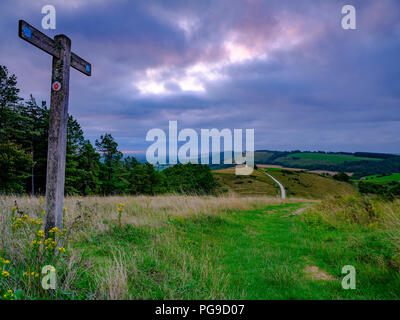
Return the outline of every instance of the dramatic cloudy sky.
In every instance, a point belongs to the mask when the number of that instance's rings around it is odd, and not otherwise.
[[[165,1],[135,0],[1,0],[0,5],[0,64],[8,66],[10,72],[17,75],[22,96],[26,98],[31,93],[39,100],[49,100],[51,57],[17,37],[17,21],[22,18],[41,30],[41,7],[51,3],[57,8],[57,30],[44,32],[51,36],[62,33],[72,38],[72,50],[93,64],[93,76],[89,78],[74,70],[71,71],[70,112],[81,124],[87,137],[93,140],[108,131],[116,138],[122,150],[139,152],[145,150],[150,143],[145,141],[147,131],[153,128],[167,128],[169,120],[178,120],[178,128],[244,128],[255,128],[255,149],[400,152],[400,0],[390,0],[171,0]],[[357,10],[357,30],[343,30],[341,26],[341,7],[346,4],[353,4]]]

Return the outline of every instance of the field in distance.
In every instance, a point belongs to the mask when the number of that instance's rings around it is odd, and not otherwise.
[[[319,165],[334,165],[343,164],[346,162],[373,161],[382,161],[382,159],[367,157],[362,157],[353,155],[343,154],[319,153],[312,153],[302,152],[285,154],[283,153],[280,157],[279,153],[269,152],[255,152],[255,159],[256,163],[264,163],[273,160],[273,162],[277,162],[283,163],[287,166],[296,165],[296,167],[303,165],[305,166],[321,164]]]
[[[400,173],[394,173],[396,174],[386,175],[375,175],[363,177],[361,180],[367,182],[382,184],[384,184],[394,182],[400,182]]]

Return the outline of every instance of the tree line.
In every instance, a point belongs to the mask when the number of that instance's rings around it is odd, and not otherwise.
[[[180,164],[158,172],[151,163],[141,163],[133,157],[125,157],[118,149],[118,144],[110,133],[106,133],[95,140],[94,146],[89,140],[85,139],[83,131],[78,121],[69,115],[67,127],[66,171],[65,176],[65,193],[71,195],[82,195],[147,194],[152,195],[166,193],[209,194],[214,192],[216,185],[209,167],[195,164]],[[26,102],[19,95],[16,76],[9,74],[7,67],[0,65],[0,193],[19,193],[44,194],[46,186],[47,148],[50,110],[45,102],[38,104],[32,94]]]

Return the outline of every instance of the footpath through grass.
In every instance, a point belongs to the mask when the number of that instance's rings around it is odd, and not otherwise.
[[[361,228],[338,229],[300,215],[284,217],[305,205],[301,203],[290,204],[272,205],[259,210],[235,211],[219,215],[199,215],[192,217],[174,216],[157,226],[136,226],[128,225],[112,228],[107,232],[92,236],[89,241],[75,243],[75,248],[81,250],[89,261],[85,270],[80,271],[80,282],[76,290],[82,293],[80,298],[96,297],[142,299],[400,299],[400,279],[398,269],[391,264],[394,249],[375,228]],[[344,290],[341,285],[342,277],[341,270],[344,265],[353,265],[357,272],[357,290]],[[308,267],[315,267],[335,280],[315,280],[312,275],[303,271]]]

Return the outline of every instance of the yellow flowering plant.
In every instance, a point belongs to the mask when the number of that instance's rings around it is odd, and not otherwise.
[[[120,228],[122,224],[121,223],[122,213],[125,206],[125,204],[121,203],[119,203],[118,206],[117,210],[118,212],[118,221]]]
[[[9,226],[11,236],[17,241],[13,242],[18,245],[18,251],[24,254],[18,257],[19,261],[11,261],[7,258],[7,248],[0,249],[0,299],[4,299],[8,300],[22,298],[47,298],[58,294],[56,290],[43,290],[41,283],[42,268],[47,265],[54,266],[56,270],[62,270],[66,264],[69,254],[67,249],[61,244],[65,242],[65,230],[62,231],[55,227],[48,231],[47,239],[45,233],[42,229],[43,223],[42,218],[36,218],[22,212],[14,206],[11,211],[11,222]],[[13,291],[16,287],[20,290]]]

